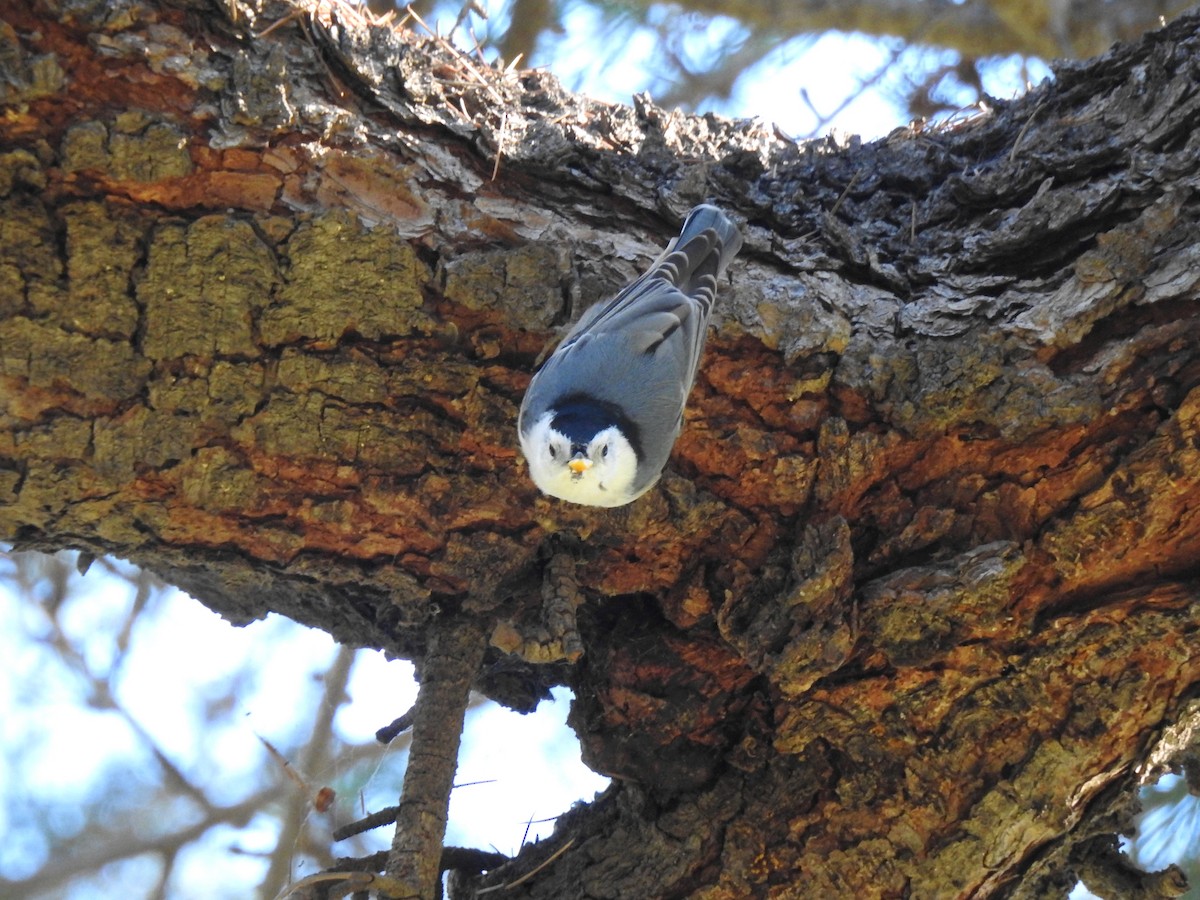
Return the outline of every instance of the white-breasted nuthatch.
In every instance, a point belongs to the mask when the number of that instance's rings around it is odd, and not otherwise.
[[[617,507],[635,500],[657,483],[682,426],[683,412],[703,350],[718,278],[741,246],[742,235],[722,211],[708,204],[692,209],[679,234],[644,274],[612,298],[588,309],[533,378],[523,400],[518,421],[519,440],[534,483],[546,494],[583,505]]]

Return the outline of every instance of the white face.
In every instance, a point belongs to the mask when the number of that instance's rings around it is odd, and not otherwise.
[[[573,456],[569,439],[551,427],[552,412],[547,412],[537,420],[527,434],[520,434],[522,450],[528,462],[531,476],[536,485],[546,494],[583,505],[610,507],[623,505],[635,499],[632,488],[637,468],[637,458],[632,446],[617,427],[610,427],[598,433],[588,444],[583,457]]]

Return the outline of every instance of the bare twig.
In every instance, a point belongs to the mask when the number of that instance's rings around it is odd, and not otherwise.
[[[456,19],[449,32],[448,36],[452,37],[457,30],[464,22],[469,14],[473,12],[486,21],[488,17],[486,10],[481,7],[477,0],[468,0],[462,6]],[[478,48],[478,41],[476,45]]]
[[[504,100],[487,79],[473,65],[468,55],[431,29],[424,21],[409,5],[406,9],[408,13],[429,35],[449,52],[457,56],[468,74],[485,89],[498,104],[504,105]]]
[[[432,630],[423,664],[408,764],[403,783],[393,843],[389,853],[386,875],[397,883],[384,889],[399,892],[386,895],[424,900],[434,895],[439,876],[439,863],[462,730],[472,682],[481,665],[486,644],[482,626],[474,620],[458,620],[438,623]]]
[[[260,32],[253,35],[257,40],[266,37],[276,30],[284,26],[301,18],[305,14],[300,10],[295,10],[273,22]]]
[[[853,175],[840,196],[838,198],[828,214],[831,217],[835,215],[853,187],[859,179],[861,173],[856,171]]]
[[[865,79],[860,79],[856,91],[848,93],[833,111],[827,114],[820,114],[803,88],[800,93],[801,98],[818,118],[818,122],[809,132],[809,137],[815,137],[834,119],[869,88],[875,86],[891,69],[898,61],[904,48],[891,50],[890,57],[877,70]]]
[[[1035,107],[1018,133],[1009,154],[1008,160],[1010,163],[1014,162],[1019,148],[1026,134],[1046,102],[1043,98]]]
[[[332,835],[334,841],[340,841],[376,828],[395,823],[399,806],[390,806],[365,816],[353,822],[347,824],[335,830]]]
[[[290,792],[282,818],[280,836],[259,893],[270,898],[278,892],[289,882],[294,853],[312,809],[332,801],[313,789],[295,767],[287,766],[284,771],[302,787],[301,791]],[[339,707],[346,701],[346,691],[356,654],[353,649],[342,646],[325,676],[323,700],[317,709],[312,728],[312,735],[305,747],[298,769],[311,773],[325,772],[332,761],[333,721]]]
[[[415,716],[415,705],[385,727],[378,729],[375,735],[377,741],[383,744],[388,744],[398,736],[412,727]]]
[[[508,114],[506,111],[502,117],[500,128],[497,135],[497,144],[494,164],[491,176],[491,181],[495,182],[498,173],[503,152],[503,148],[507,133],[508,121]]]
[[[567,851],[575,842],[574,836],[540,864],[516,880],[502,884],[479,889],[476,893],[480,895],[501,890],[508,890],[523,883],[548,866]]]

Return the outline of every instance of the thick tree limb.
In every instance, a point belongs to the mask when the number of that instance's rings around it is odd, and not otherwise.
[[[793,146],[750,124],[594,104],[567,94],[546,74],[496,71],[408,33],[369,27],[347,8],[320,6],[309,20],[283,4],[225,19],[184,15],[176,6],[82,7],[58,19],[44,4],[9,3],[0,58],[0,534],[24,547],[117,553],[156,570],[239,622],[276,610],[358,643],[420,659],[446,616],[480,625],[539,620],[546,539],[564,533],[581,538],[581,663],[534,666],[489,649],[476,687],[520,709],[560,682],[577,691],[572,717],[591,765],[622,779],[602,800],[563,817],[558,835],[469,887],[507,884],[546,864],[505,896],[1035,896],[1096,857],[1082,849],[1128,821],[1113,796],[1136,785],[1139,766],[1200,684],[1196,563],[1200,540],[1200,194],[1200,23],[1192,17],[1094,62],[1058,68],[1056,83],[938,132],[900,131],[875,144]],[[638,503],[614,512],[574,508],[537,496],[518,459],[512,425],[528,373],[557,326],[643,266],[690,205],[711,198],[746,219],[747,248],[733,270],[683,435],[663,483]]]

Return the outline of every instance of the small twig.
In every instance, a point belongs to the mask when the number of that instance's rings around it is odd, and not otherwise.
[[[463,64],[464,69],[486,90],[497,103],[504,105],[504,100],[494,88],[474,66],[471,62],[469,57],[451,43],[431,29],[409,5],[406,10],[420,26],[449,52],[457,56]]]
[[[862,171],[856,171],[828,214],[830,217],[835,216],[840,207],[859,178]]]
[[[1045,104],[1047,99],[1043,98],[1035,107],[1022,127],[1015,138],[1013,146],[1009,153],[1008,162],[1011,163],[1015,161],[1016,154],[1023,139],[1038,114]]]
[[[303,774],[268,740],[260,735],[256,735],[271,757],[280,764],[288,778],[299,787],[317,812],[326,813],[336,798],[336,793],[332,788],[325,786],[315,788]]]
[[[306,778],[293,767],[290,762],[268,739],[256,734],[259,740],[272,758],[281,765],[285,774],[305,793],[311,792],[312,788]]]
[[[531,814],[526,824],[521,841],[520,842],[520,846],[524,846],[528,837],[529,831],[533,823],[532,814]]]
[[[345,700],[347,688],[356,656],[354,649],[342,645],[325,674],[322,700],[316,707],[309,743],[300,754],[296,765],[284,767],[289,776],[298,776],[304,784],[302,773],[325,772],[333,760],[333,723],[337,710]],[[294,850],[305,843],[304,836],[309,827],[310,807],[327,810],[334,800],[333,790],[323,788],[314,792],[311,787],[305,787],[303,793],[291,795],[284,808],[275,851],[271,854],[270,863],[262,882],[266,895],[278,890],[288,883],[291,877]]]
[[[490,65],[484,55],[482,45],[474,30],[473,25],[470,25],[468,32],[474,45],[473,51],[480,64],[486,66]]]
[[[377,730],[375,737],[379,743],[388,744],[402,733],[412,727],[415,716],[415,705],[387,726]]]
[[[891,52],[890,57],[871,75],[865,79],[859,79],[857,90],[852,93],[848,93],[834,110],[826,115],[819,114],[805,90],[801,89],[801,97],[808,105],[810,109],[818,119],[817,125],[809,131],[809,137],[816,137],[819,132],[858,98],[869,88],[877,84],[898,60],[902,49],[896,49]]]
[[[461,117],[464,121],[471,122],[470,118],[466,116],[465,111],[456,106],[447,98],[443,98],[442,101],[443,106],[451,112],[456,117]]]
[[[510,889],[523,883],[548,866],[567,851],[575,843],[575,838],[573,837],[539,865],[521,877],[514,881],[509,883],[506,888]]]
[[[262,31],[254,34],[255,39],[260,39],[267,36],[277,29],[294,21],[300,18],[305,14],[302,11],[296,10],[278,19],[267,27]]]
[[[345,825],[333,831],[332,838],[335,842],[343,840],[376,828],[394,824],[399,807],[391,806],[369,814],[360,819]]]
[[[569,849],[574,843],[576,839],[573,837],[540,864],[514,881],[499,885],[479,889],[476,893],[480,895],[500,890],[509,890],[525,882],[552,863]]]
[[[349,93],[325,60],[325,56],[312,32],[313,26],[313,21],[309,20],[302,23],[301,31],[313,49],[320,64],[339,99],[345,99]]]
[[[456,31],[466,19],[470,12],[474,12],[486,21],[488,18],[486,11],[478,4],[477,0],[468,0],[463,5],[459,12],[454,24],[449,31],[448,36],[452,37]]]
[[[416,22],[432,37],[440,40],[440,36],[435,33],[425,22],[417,12],[413,9],[411,5],[406,5],[406,19],[410,17]]]
[[[490,181],[495,181],[498,175],[508,123],[508,114],[506,111],[502,116],[501,125],[497,137],[497,145],[495,159]]]
[[[293,884],[278,896],[277,900],[286,900],[311,887],[324,883],[338,882],[347,886],[340,892],[341,896],[348,892],[370,886],[377,876],[369,872],[330,871],[308,876]]]

